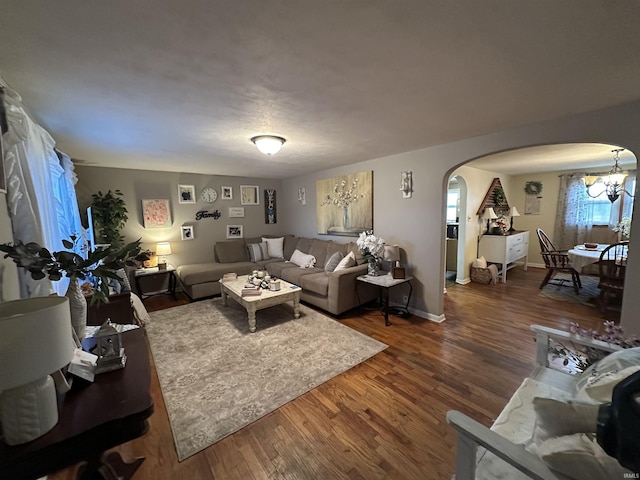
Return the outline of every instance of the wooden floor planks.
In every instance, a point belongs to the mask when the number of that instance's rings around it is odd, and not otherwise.
[[[528,325],[536,323],[567,330],[573,320],[586,327],[599,327],[604,319],[596,308],[540,297],[538,287],[545,270],[517,268],[509,272],[509,284],[488,285],[474,284],[449,286],[445,299],[446,322],[438,324],[414,317],[404,318],[392,317],[392,326],[386,328],[379,312],[361,309],[349,312],[338,319],[344,324],[388,344],[389,348],[362,364],[314,389],[249,426],[182,462],[178,462],[166,410],[155,371],[152,375],[151,385],[155,406],[149,434],[118,448],[126,460],[139,455],[147,458],[134,478],[142,479],[227,480],[301,479],[449,479],[453,472],[456,436],[444,419],[448,409],[458,409],[489,426],[533,367],[536,346]],[[179,295],[178,302],[167,296],[152,297],[144,302],[151,311],[187,303],[186,297]],[[50,480],[69,480],[75,477],[76,465],[50,476]],[[616,319],[616,313],[608,311],[605,318]]]

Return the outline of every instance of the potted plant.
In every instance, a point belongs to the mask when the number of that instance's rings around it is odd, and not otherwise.
[[[96,232],[96,243],[103,243],[118,247],[124,243],[124,237],[120,235],[120,231],[124,226],[128,218],[126,204],[122,198],[123,194],[118,188],[113,193],[110,189],[104,196],[101,191],[92,195],[91,213],[95,222]]]
[[[96,249],[88,254],[87,260],[72,250],[76,241],[76,237],[72,235],[71,240],[63,240],[63,246],[69,250],[52,252],[35,242],[10,244],[0,244],[0,251],[5,252],[5,258],[11,258],[18,267],[24,268],[29,271],[33,279],[38,280],[48,277],[52,281],[60,280],[63,274],[71,280],[66,294],[70,302],[72,324],[79,340],[83,339],[86,326],[86,313],[87,309],[86,300],[77,281],[93,277],[98,280],[99,288],[93,293],[92,302],[108,302],[110,279],[122,282],[121,278],[116,272],[126,265],[135,265],[135,261],[143,261],[146,254],[140,252],[140,239],[120,247],[110,246]]]

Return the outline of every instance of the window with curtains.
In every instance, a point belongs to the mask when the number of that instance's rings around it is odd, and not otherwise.
[[[610,225],[615,226],[624,217],[631,217],[633,209],[633,198],[628,194],[635,192],[636,184],[636,176],[633,174],[625,177],[623,184],[623,192],[619,199],[612,203],[606,195],[604,183],[600,182],[595,183],[589,190],[586,205],[588,223],[592,225]]]

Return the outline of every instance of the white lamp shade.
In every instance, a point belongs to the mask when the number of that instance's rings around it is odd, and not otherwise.
[[[483,217],[484,219],[488,219],[492,220],[493,219],[497,219],[498,217],[492,207],[489,207],[485,209]]]
[[[7,390],[33,382],[69,364],[73,356],[74,348],[71,323],[69,301],[66,297],[49,296],[31,298],[0,303],[0,391]]]
[[[266,155],[272,155],[278,153],[282,147],[286,140],[282,137],[269,135],[262,135],[251,138],[251,140],[256,146],[260,152]]]
[[[384,245],[383,260],[391,262],[395,262],[400,260],[400,251],[398,245]]]
[[[520,216],[520,214],[515,206],[514,205],[511,209],[511,216],[514,217]]]
[[[172,253],[170,242],[159,242],[161,243],[157,243],[156,248],[156,252],[155,252],[157,256],[171,255]]]

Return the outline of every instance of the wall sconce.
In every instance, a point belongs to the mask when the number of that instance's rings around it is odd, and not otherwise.
[[[167,267],[166,256],[172,254],[171,245],[170,247],[170,242],[161,242],[156,244],[156,254],[158,258],[158,270],[166,270]]]
[[[412,176],[412,171],[407,171],[403,171],[401,175],[401,185],[400,189],[403,193],[403,198],[412,198],[412,189],[413,185]]]
[[[270,135],[259,135],[251,138],[251,140],[256,146],[260,152],[266,155],[273,155],[279,152],[283,145],[286,141],[283,137]]]

